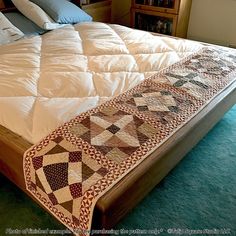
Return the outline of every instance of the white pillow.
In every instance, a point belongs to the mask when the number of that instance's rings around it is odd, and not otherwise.
[[[24,33],[22,32],[11,23],[0,11],[0,45],[10,43],[18,40],[24,37]]]
[[[46,30],[52,30],[60,27],[63,26],[57,23],[52,19],[38,6],[32,2],[28,0],[12,0],[12,1],[18,10],[24,15],[40,27]]]

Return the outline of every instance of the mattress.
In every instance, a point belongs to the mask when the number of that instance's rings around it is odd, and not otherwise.
[[[118,25],[109,25],[102,23],[93,22],[89,23],[82,23],[72,26],[71,25],[52,31],[41,36],[30,37],[11,44],[0,46],[0,124],[8,129],[21,136],[29,142],[34,144],[38,142],[60,125],[74,117],[132,88],[147,78],[164,68],[201,49],[202,44],[195,42],[163,36],[155,36],[150,33],[132,29]]]

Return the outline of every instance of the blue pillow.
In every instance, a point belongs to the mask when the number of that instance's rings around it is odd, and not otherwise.
[[[4,13],[4,14],[12,24],[22,31],[25,35],[37,35],[42,34],[46,31],[42,29],[35,24],[23,15],[21,13],[15,12],[10,12],[8,13]]]
[[[88,21],[92,21],[92,17],[88,15],[88,14],[78,7],[72,3],[67,0],[31,0],[31,1],[43,9],[55,22],[65,24],[71,24]]]

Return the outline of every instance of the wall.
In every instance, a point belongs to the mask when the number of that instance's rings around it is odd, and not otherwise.
[[[231,44],[236,46],[236,0],[193,0],[188,31],[188,38],[197,40],[219,44],[227,46]]]
[[[130,24],[130,14],[131,0],[113,0],[112,5],[112,22],[123,25],[129,26]]]

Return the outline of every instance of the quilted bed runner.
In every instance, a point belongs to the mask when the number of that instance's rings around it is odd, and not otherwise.
[[[78,116],[61,126],[36,145],[29,149],[24,156],[24,171],[27,190],[59,220],[77,235],[88,235],[91,225],[94,206],[99,198],[154,151],[172,135],[193,117],[218,94],[235,81],[236,73],[236,54],[229,50],[222,48],[205,47],[198,52],[183,60],[161,71],[157,74],[147,79],[132,89],[93,109]]]

